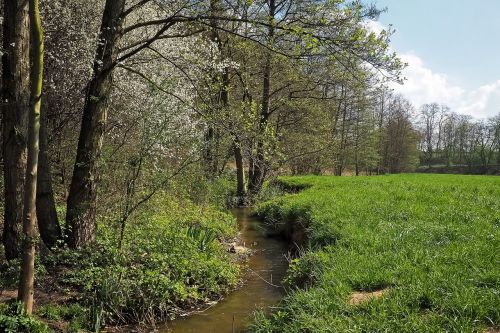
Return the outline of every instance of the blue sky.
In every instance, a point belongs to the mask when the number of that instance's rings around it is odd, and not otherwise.
[[[380,7],[387,7],[388,11],[382,14],[379,20],[383,26],[393,25],[397,32],[392,38],[392,46],[411,67],[404,74],[408,79],[408,86],[395,89],[407,96],[415,105],[434,101],[448,104],[457,112],[470,114],[477,118],[491,116],[500,112],[500,0],[373,0]]]

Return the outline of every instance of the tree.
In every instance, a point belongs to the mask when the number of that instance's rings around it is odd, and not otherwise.
[[[497,164],[497,167],[500,166],[500,113],[496,115],[496,116],[489,119],[490,128],[492,132],[493,138],[493,150],[496,155],[496,159],[495,163]]]
[[[97,170],[102,146],[102,142],[106,124],[108,104],[112,86],[112,75],[118,56],[118,43],[122,32],[123,14],[126,0],[107,0],[104,9],[97,48],[94,62],[92,78],[88,84],[83,111],[79,141],[72,179],[68,196],[66,222],[68,232],[67,239],[68,245],[73,248],[78,248],[93,242],[95,238],[95,216],[97,191],[96,183],[98,175]]]
[[[457,123],[457,117],[459,116],[454,113],[450,113],[443,123],[442,145],[445,161],[446,166],[450,167],[456,152],[455,142],[456,138],[456,132],[455,134]]]
[[[436,103],[432,104],[426,104],[422,106],[421,110],[422,132],[422,141],[421,145],[424,156],[424,160],[430,169],[431,167],[435,149],[434,148],[436,139],[435,136],[436,126],[438,126],[437,122],[437,118],[439,111],[439,105]]]
[[[40,6],[41,15],[44,20],[45,33],[44,40],[45,51],[44,58],[44,99],[41,111],[40,126],[40,145],[37,192],[37,220],[41,238],[49,249],[53,248],[62,237],[62,232],[56,208],[56,203],[59,198],[66,198],[69,178],[75,154],[74,148],[78,133],[74,129],[80,125],[81,114],[85,92],[85,87],[91,74],[91,62],[94,55],[95,32],[99,27],[99,15],[102,11],[103,1],[75,0],[55,0],[48,2],[43,0]]]
[[[259,134],[263,135],[268,124],[268,120],[271,114],[270,104],[271,90],[271,62],[273,58],[272,52],[266,49],[264,57],[264,61],[262,73],[262,88],[261,107],[258,125]],[[255,154],[252,158],[249,177],[249,192],[254,195],[258,194],[262,187],[264,179],[266,175],[268,166],[265,157],[264,144],[263,139],[260,135],[257,139],[255,150]],[[268,9],[267,17],[268,25],[265,40],[267,47],[271,49],[274,47],[275,29],[274,25],[275,17],[277,14],[277,5],[275,0],[270,0],[266,2]]]
[[[50,249],[57,245],[57,242],[62,239],[62,231],[59,223],[52,184],[52,175],[50,163],[48,143],[48,130],[47,109],[41,106],[40,115],[39,148],[39,157],[36,196],[36,211],[38,227],[41,237],[46,246]]]
[[[154,50],[154,42],[193,35],[208,29],[217,29],[242,38],[240,29],[229,29],[214,21],[250,24],[255,32],[249,39],[256,43],[263,52],[262,90],[257,127],[258,133],[255,138],[250,161],[249,187],[254,194],[259,191],[270,164],[266,154],[273,156],[274,145],[272,141],[268,148],[262,138],[268,137],[275,138],[274,129],[268,121],[272,114],[278,114],[279,105],[271,106],[270,98],[273,94],[271,77],[274,54],[280,54],[286,57],[301,57],[318,56],[316,52],[338,57],[343,53],[351,53],[378,70],[393,73],[398,72],[400,64],[396,56],[387,54],[388,34],[377,37],[367,33],[361,23],[366,18],[373,17],[379,13],[371,7],[365,7],[356,2],[344,7],[337,3],[321,2],[312,7],[306,2],[295,3],[286,1],[279,3],[269,2],[265,5],[236,3],[229,7],[210,11],[210,2],[191,4],[173,2],[169,7],[162,1],[157,2],[150,0],[139,1],[126,8],[124,1],[106,0],[92,77],[87,87],[76,159],[68,197],[66,223],[69,231],[68,244],[72,247],[80,247],[92,242],[95,236],[95,224],[98,171],[98,163],[101,153],[113,72],[118,65],[146,50]],[[127,21],[128,25],[124,26],[123,21],[142,7],[150,16],[142,17],[138,14],[136,20]],[[350,19],[341,20],[335,15],[326,14],[329,10],[347,15]],[[252,6],[252,16],[243,15],[240,10]],[[131,42],[122,44],[126,36],[130,36]],[[281,92],[280,87],[273,92]],[[278,15],[285,15],[277,20]]]
[[[5,202],[3,241],[6,256],[8,260],[17,258],[20,252],[21,240],[24,183],[27,158],[26,151],[29,98],[29,29],[28,2],[24,0],[3,0],[4,13],[3,32],[3,46],[4,52],[2,58],[2,124],[4,188]]]
[[[395,173],[410,171],[414,169],[418,164],[418,146],[419,134],[412,122],[412,115],[413,107],[410,102],[406,100],[401,96],[396,96],[390,100],[388,107],[387,121],[385,126],[384,143],[383,165],[386,172]]]
[[[34,273],[36,230],[36,202],[39,141],[40,115],[42,93],[43,71],[43,56],[44,52],[43,33],[40,16],[38,0],[29,0],[29,12],[31,36],[31,64],[30,85],[31,89],[28,134],[26,179],[25,183],[24,192],[23,229],[23,251],[21,271],[19,281],[18,298],[23,304],[25,310],[28,314],[32,313],[33,304],[34,282]]]

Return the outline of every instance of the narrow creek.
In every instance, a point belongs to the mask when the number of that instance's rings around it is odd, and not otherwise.
[[[222,301],[203,312],[169,322],[159,329],[159,333],[186,333],[190,332],[203,333],[241,333],[252,316],[253,311],[260,308],[267,311],[285,295],[280,282],[284,276],[288,266],[285,256],[288,248],[286,242],[279,239],[266,237],[263,232],[259,221],[251,216],[252,210],[245,208],[232,210],[239,225],[241,243],[252,250],[254,254],[249,258],[247,275],[245,284],[239,289],[231,293]]]

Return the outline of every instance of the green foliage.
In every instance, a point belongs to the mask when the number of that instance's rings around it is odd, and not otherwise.
[[[300,284],[308,288],[293,290],[277,311],[267,318],[260,316],[249,331],[256,332],[484,332],[487,327],[497,327],[500,323],[500,268],[498,264],[500,244],[500,177],[411,174],[373,177],[286,177],[280,180],[287,186],[307,185],[312,186],[297,194],[277,198],[260,206],[259,213],[271,224],[291,224],[301,220],[306,229],[309,252],[293,261],[286,282],[290,285]],[[386,289],[384,296],[356,305],[349,303],[352,292],[368,292]]]
[[[262,189],[258,195],[257,201],[263,202],[266,201],[272,200],[272,199],[283,195],[286,191],[286,190],[281,184],[274,181],[270,181],[265,183]]]
[[[160,193],[128,221],[122,250],[116,248],[119,227],[107,222],[99,225],[98,241],[95,247],[76,252],[60,249],[51,260],[54,265],[67,267],[60,276],[61,283],[77,288],[83,293],[87,319],[86,329],[97,331],[104,325],[138,322],[149,323],[174,316],[182,310],[226,292],[236,285],[239,274],[238,265],[232,260],[223,243],[236,236],[236,225],[233,217],[210,206],[198,206],[187,200]],[[45,310],[46,315],[53,316],[50,311]]]
[[[41,318],[57,322],[65,321],[69,321],[68,333],[76,333],[87,327],[88,315],[88,309],[76,303],[71,304],[65,304],[61,305],[49,304],[40,306],[36,312]]]
[[[6,261],[0,264],[0,285],[4,287],[9,287],[13,288],[17,286],[20,270],[20,260],[12,260],[9,262]]]
[[[21,303],[19,302],[13,302],[9,304],[0,307],[0,331],[7,333],[48,333],[49,329],[46,324],[33,317],[26,314]]]
[[[176,189],[179,193],[183,193],[195,203],[204,206],[208,205],[219,209],[220,210],[225,210],[235,206],[236,188],[235,190],[236,175],[233,170],[227,170],[219,177],[213,180],[207,180],[200,170],[193,168],[192,172],[186,174],[182,184],[178,184],[178,188]]]
[[[8,262],[7,261],[0,263],[0,286],[7,288],[16,288],[18,285],[18,281],[20,273],[21,261],[20,259],[15,259]],[[37,261],[35,261],[35,275],[38,279],[34,282],[38,285],[43,282],[44,277],[47,275],[44,265]]]
[[[189,226],[187,231],[187,235],[197,241],[199,250],[202,251],[206,251],[208,246],[216,239],[216,232],[211,229],[206,227],[202,227],[198,225]]]
[[[196,198],[195,202],[204,205],[212,205],[222,210],[235,206],[233,200],[236,194],[234,183],[236,177],[235,174],[227,174],[213,181],[202,180],[200,186],[197,188],[190,188],[191,195]],[[197,194],[193,194],[195,190]]]

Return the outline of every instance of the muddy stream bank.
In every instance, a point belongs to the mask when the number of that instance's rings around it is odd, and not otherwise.
[[[231,293],[223,300],[202,312],[168,322],[158,329],[160,333],[239,333],[243,331],[255,310],[261,308],[268,311],[274,305],[285,295],[280,283],[288,267],[285,255],[288,249],[288,245],[284,240],[266,237],[258,220],[252,216],[250,209],[243,208],[232,210],[239,224],[241,244],[251,249],[254,253],[250,256],[244,285],[239,289]]]

